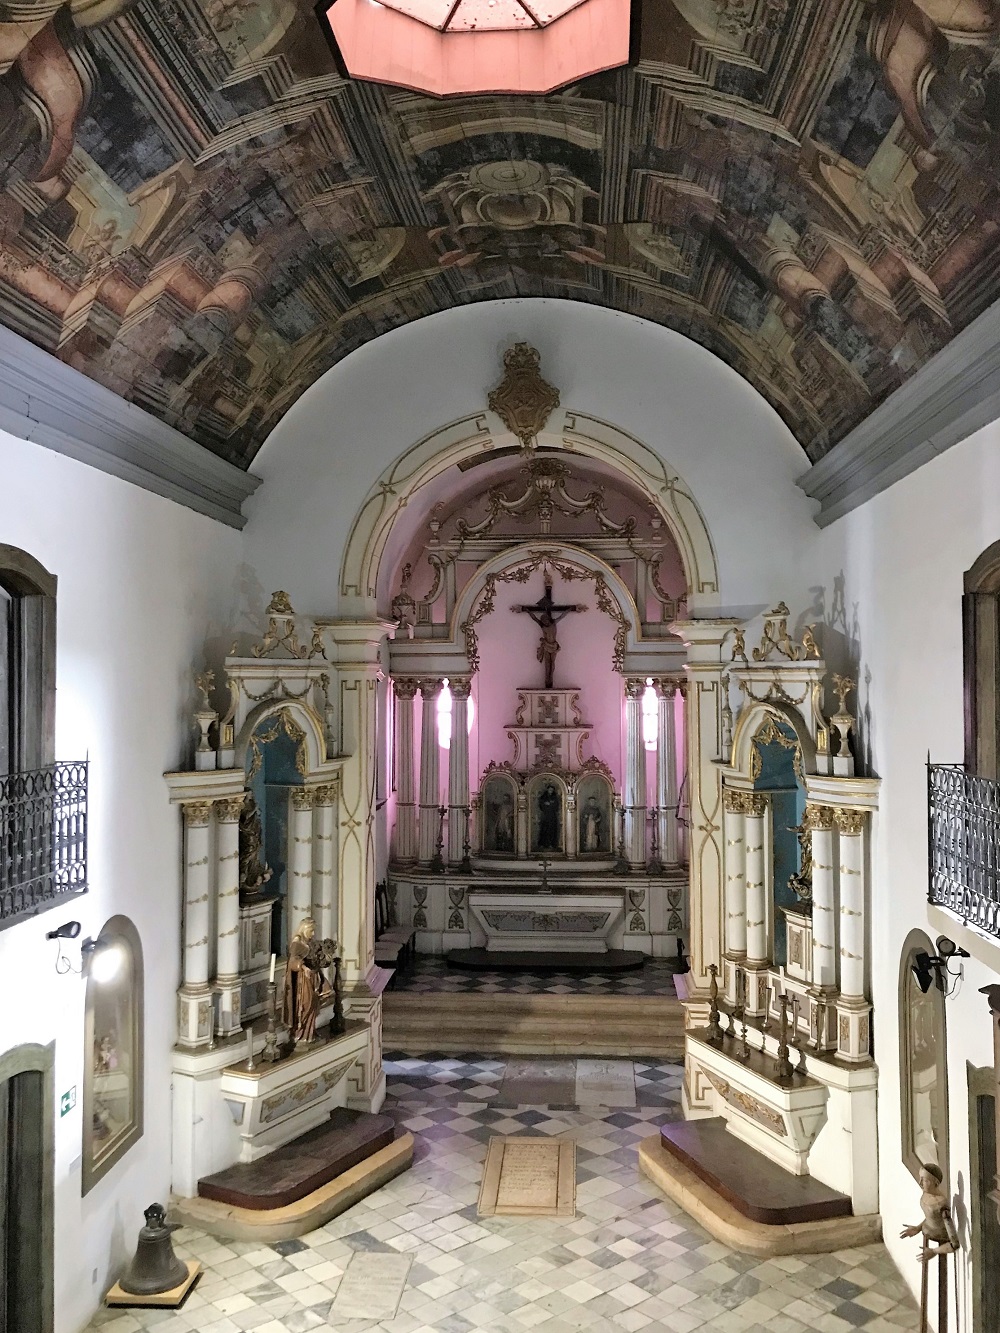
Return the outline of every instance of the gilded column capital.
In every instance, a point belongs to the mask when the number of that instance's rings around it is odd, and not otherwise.
[[[339,797],[339,781],[325,784],[312,788],[315,806],[330,806],[335,805]]]
[[[867,812],[863,810],[838,808],[834,810],[834,817],[841,833],[850,836],[857,836],[862,833],[864,826]]]
[[[804,812],[803,823],[804,828],[811,830],[832,830],[834,822],[834,812],[831,807],[820,804],[808,804]]]
[[[738,789],[724,788],[723,797],[725,810],[730,813],[737,814],[747,814],[747,798],[751,793]]]
[[[465,700],[469,698],[471,691],[471,678],[467,677],[449,678],[449,688],[454,699],[458,699]]]
[[[675,678],[666,678],[654,679],[654,687],[660,697],[667,699],[673,699],[679,690],[680,682]]]
[[[417,678],[411,677],[393,677],[393,688],[398,699],[412,700],[415,696],[420,686],[420,682]]]
[[[745,792],[746,802],[746,815],[754,817],[763,817],[768,809],[768,798],[763,794],[755,792]]]
[[[185,823],[188,827],[206,826],[210,822],[212,803],[208,801],[191,801],[182,803],[182,812]]]
[[[295,810],[308,810],[312,809],[314,803],[315,789],[308,787],[294,787],[291,789],[292,795],[292,803]]]
[[[645,678],[626,678],[625,683],[625,692],[627,697],[631,699],[640,699],[646,687]]]
[[[222,798],[213,803],[219,821],[223,823],[231,823],[239,821],[245,803],[246,793],[242,793],[238,796]]]
[[[436,698],[443,686],[443,679],[421,679],[419,682],[419,689],[423,699],[428,700]]]

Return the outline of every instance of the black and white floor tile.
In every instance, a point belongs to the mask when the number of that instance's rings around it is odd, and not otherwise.
[[[604,975],[543,972],[466,971],[449,965],[444,958],[418,954],[412,970],[396,974],[392,991],[419,994],[537,994],[558,995],[569,994],[645,996],[676,996],[673,981],[677,965],[673,959],[650,958],[637,970]]]
[[[177,1253],[201,1259],[206,1273],[180,1313],[101,1312],[91,1327],[105,1333],[134,1333],[153,1328],[169,1333],[302,1333],[321,1328],[347,1333],[556,1333],[809,1333],[893,1333],[918,1327],[916,1311],[884,1247],[764,1261],[738,1254],[712,1239],[637,1171],[636,1145],[663,1120],[680,1116],[680,1065],[634,1061],[635,1107],[495,1105],[509,1062],[472,1055],[385,1058],[389,1092],[385,1108],[416,1140],[414,1167],[326,1226],[300,1239],[267,1246],[217,1240],[189,1229],[177,1233]],[[476,1205],[487,1144],[492,1135],[572,1136],[577,1142],[577,1216],[573,1219],[477,1218]],[[345,1270],[354,1253],[378,1251],[413,1256],[397,1314],[389,1320],[339,1319],[330,1310]]]

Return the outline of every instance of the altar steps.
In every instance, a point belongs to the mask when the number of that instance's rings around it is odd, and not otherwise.
[[[383,1048],[416,1056],[434,1052],[450,1054],[473,1052],[489,1055],[548,1055],[682,1058],[684,1047],[684,1008],[674,996],[438,994],[388,992],[383,995]]]

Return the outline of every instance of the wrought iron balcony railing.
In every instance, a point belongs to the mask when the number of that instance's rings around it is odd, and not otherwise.
[[[928,764],[929,898],[931,903],[954,911],[964,922],[1000,938],[1000,783],[968,773],[963,765]]]
[[[87,889],[87,802],[88,762],[59,762],[43,769],[0,776],[0,927],[39,912]]]

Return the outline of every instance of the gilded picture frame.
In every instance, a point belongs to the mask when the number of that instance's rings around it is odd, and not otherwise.
[[[110,918],[103,926],[92,953],[84,957],[87,977],[83,1095],[82,1195],[86,1195],[142,1137],[144,1116],[143,1002],[144,982],[143,955],[138,933],[130,919],[121,915]]]

